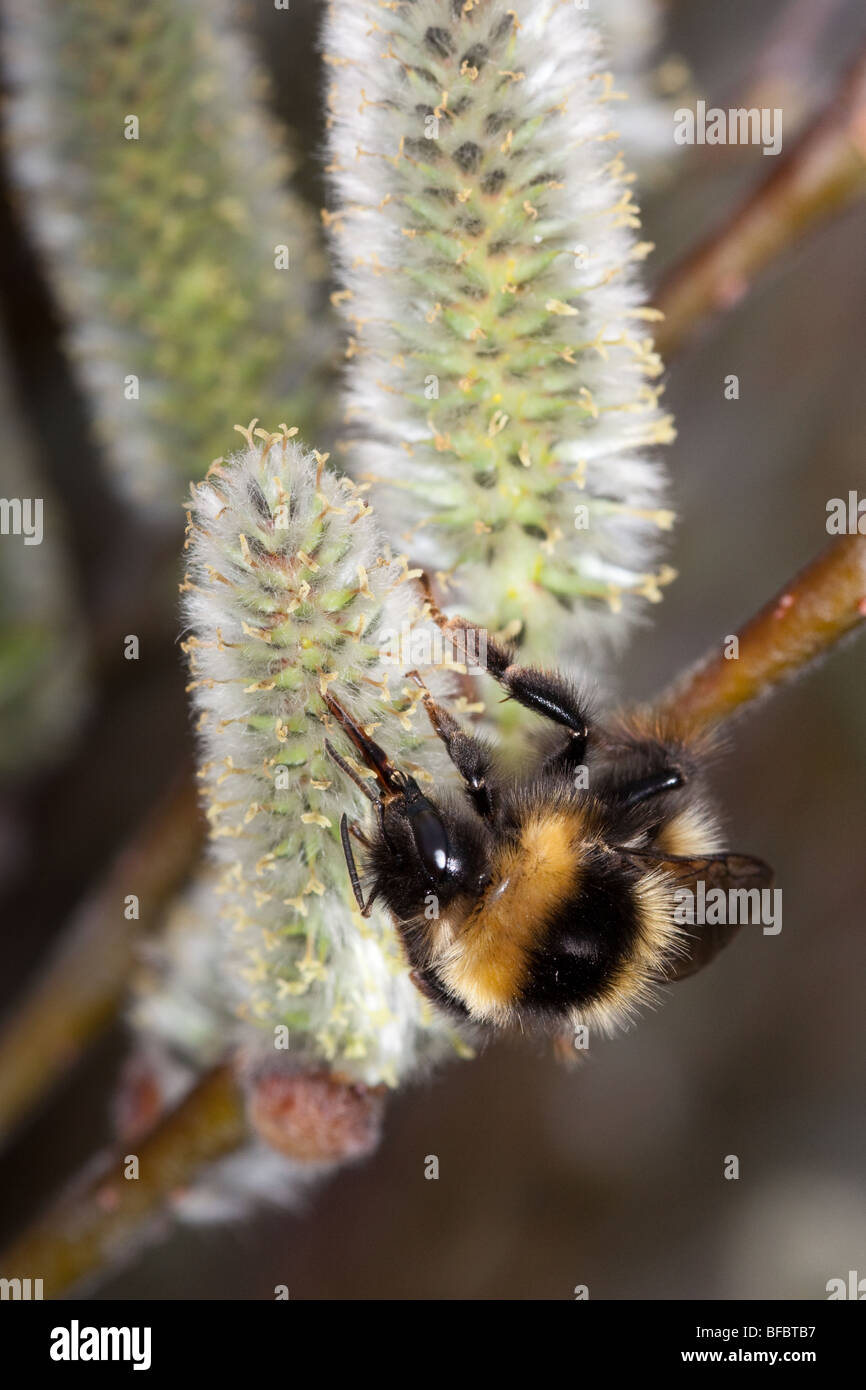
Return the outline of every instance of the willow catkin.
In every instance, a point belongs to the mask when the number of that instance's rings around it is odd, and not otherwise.
[[[327,217],[344,286],[336,296],[351,330],[347,369],[348,460],[356,476],[374,479],[376,504],[395,539],[423,564],[454,579],[464,609],[491,628],[519,633],[524,653],[545,657],[590,636],[618,640],[673,572],[655,568],[661,532],[672,524],[654,446],[674,437],[659,401],[661,364],[647,330],[656,313],[645,307],[637,267],[650,248],[637,240],[638,216],[610,113],[616,84],[599,66],[599,36],[575,6],[548,0],[427,0],[383,6],[371,0],[332,0],[323,44],[332,77],[329,101],[333,210]]]
[[[310,375],[331,352],[332,338],[319,304],[324,267],[312,214],[292,187],[293,163],[285,137],[267,112],[262,70],[227,0],[4,0],[4,63],[11,90],[6,112],[11,168],[50,281],[68,323],[68,338],[113,475],[125,495],[174,512],[188,485],[220,454],[236,420],[255,415],[310,424],[319,408]]]
[[[282,1049],[328,1063],[366,1083],[395,1083],[425,1059],[461,1046],[447,1020],[434,1016],[410,979],[392,927],[383,913],[362,920],[352,900],[338,830],[342,811],[364,823],[370,804],[325,753],[326,736],[350,760],[355,750],[327,712],[325,691],[368,727],[395,763],[428,785],[449,775],[447,757],[419,707],[421,689],[405,677],[406,664],[424,654],[394,635],[429,632],[427,681],[440,694],[448,678],[434,667],[443,663],[405,559],[393,558],[384,546],[364,496],[351,482],[335,477],[284,428],[275,435],[248,434],[249,448],[213,469],[192,494],[188,573],[183,586],[188,635],[184,644],[192,667],[191,696],[198,718],[204,800],[219,875],[221,980],[226,1000],[240,1021],[239,1040],[273,1057]]]

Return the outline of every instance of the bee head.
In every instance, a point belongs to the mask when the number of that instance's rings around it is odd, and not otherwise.
[[[373,885],[396,917],[404,921],[423,911],[434,895],[439,910],[460,895],[478,898],[490,882],[489,847],[484,829],[472,811],[445,798],[433,801],[421,792],[413,778],[405,776],[403,792],[385,803],[374,829],[366,866],[373,876]]]
[[[442,906],[460,894],[478,897],[490,882],[488,834],[475,812],[447,795],[434,801],[424,794],[415,779],[392,764],[385,753],[331,697],[325,697],[328,708],[348,735],[367,767],[375,773],[379,794],[375,795],[362,785],[376,812],[372,829],[365,838],[364,872],[372,878],[370,898],[381,897],[395,916],[403,922],[423,911],[431,893]],[[328,743],[329,753],[350,776],[351,770]]]

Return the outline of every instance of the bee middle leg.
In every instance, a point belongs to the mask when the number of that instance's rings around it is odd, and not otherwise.
[[[435,604],[428,590],[427,599],[434,620],[442,630],[451,633],[472,634],[474,652],[488,673],[501,684],[509,696],[525,707],[541,714],[569,730],[572,735],[585,737],[587,721],[579,694],[568,679],[559,673],[521,665],[515,662],[512,648],[491,638],[484,628],[461,617],[447,618]]]
[[[547,769],[555,763],[567,769],[583,762],[589,733],[588,722],[581,697],[568,678],[557,672],[521,665],[515,662],[513,649],[491,638],[483,628],[459,616],[447,618],[434,602],[428,584],[426,596],[432,617],[440,629],[453,635],[463,633],[467,653],[470,645],[465,639],[472,634],[472,657],[507,691],[507,698],[512,698],[524,707],[541,715],[568,730],[569,742],[544,765]]]
[[[603,776],[601,794],[604,799],[626,810],[641,806],[666,793],[677,791],[694,780],[697,770],[694,756],[677,736],[666,737],[662,732],[649,733],[626,716],[619,715],[602,735],[600,742],[607,750],[607,768]]]
[[[679,768],[672,766],[667,766],[649,775],[624,784],[616,789],[616,796],[619,802],[627,808],[637,806],[665,792],[677,789],[685,785],[685,776]]]
[[[486,637],[486,670],[505,690],[508,698],[514,699],[522,706],[544,717],[568,731],[569,740],[564,749],[554,755],[567,763],[578,763],[583,760],[589,733],[588,722],[580,695],[568,678],[557,672],[519,664],[514,661],[511,649]],[[454,619],[456,630],[473,629],[473,625],[462,619]],[[475,629],[479,634],[484,630]]]

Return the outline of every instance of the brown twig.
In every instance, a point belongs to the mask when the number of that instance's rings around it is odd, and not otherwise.
[[[76,1059],[98,1030],[113,1016],[122,997],[133,960],[133,946],[138,933],[153,926],[186,877],[203,838],[191,777],[184,775],[116,859],[95,892],[85,900],[62,933],[57,950],[0,1034],[0,1143],[36,1098],[44,1094]],[[139,899],[139,921],[124,919],[124,900],[134,893]]]
[[[672,354],[714,314],[742,300],[760,272],[809,231],[866,193],[866,53],[861,55],[831,103],[777,163],[772,173],[713,235],[695,248],[665,279],[655,294],[655,304],[666,315],[656,334],[657,347],[664,357]]]
[[[146,1138],[127,1146],[127,1153],[116,1153],[95,1177],[91,1176],[51,1207],[40,1221],[3,1255],[2,1276],[8,1279],[42,1279],[44,1297],[56,1296],[98,1270],[110,1267],[139,1234],[147,1220],[157,1216],[171,1194],[183,1189],[207,1164],[237,1149],[247,1135],[243,1099],[230,1068],[221,1066],[204,1076],[187,1096]],[[126,1159],[131,1152],[138,1158],[138,1177],[125,1177]]]
[[[746,76],[746,80],[733,103],[739,107],[761,106],[780,94],[796,91],[807,96],[817,64],[822,37],[831,24],[835,21],[847,0],[788,0],[770,22],[760,51]]]
[[[322,1069],[263,1074],[249,1081],[249,1121],[246,1097],[231,1065],[223,1064],[204,1075],[184,1098],[145,1134],[126,1140],[93,1176],[90,1172],[57,1202],[1,1257],[0,1276],[9,1279],[43,1279],[43,1297],[55,1297],[130,1255],[173,1197],[181,1195],[211,1163],[239,1149],[255,1134],[301,1166],[316,1165],[310,1170],[324,1176],[330,1167],[371,1154],[379,1142],[386,1100],[385,1087],[368,1087]]]
[[[850,535],[835,539],[818,558],[804,569],[754,617],[744,625],[738,636],[738,656],[727,657],[721,644],[663,694],[656,703],[657,710],[675,709],[678,716],[697,731],[720,723],[801,672],[866,621],[866,536]]]

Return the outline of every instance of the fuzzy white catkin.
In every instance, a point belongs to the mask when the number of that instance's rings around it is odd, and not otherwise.
[[[673,141],[675,94],[684,92],[689,77],[681,58],[666,59],[664,51],[665,8],[660,0],[601,0],[587,8],[600,27],[608,60],[617,75],[617,86],[623,88],[622,100],[618,102],[615,119],[627,160],[636,173],[641,188],[663,184],[672,174],[684,148]],[[662,71],[665,77],[664,90],[659,90]]]
[[[637,267],[650,248],[637,240],[638,216],[614,131],[615,82],[600,62],[598,33],[576,6],[552,0],[424,0],[384,7],[371,0],[332,0],[323,43],[332,78],[329,102],[333,212],[328,219],[345,289],[336,297],[351,329],[347,374],[348,459],[355,477],[375,479],[373,496],[391,535],[414,559],[456,581],[458,606],[491,628],[519,631],[524,654],[543,658],[590,638],[617,642],[673,573],[655,569],[661,534],[674,520],[663,504],[665,481],[653,447],[674,437],[659,403],[660,362],[652,345]]]
[[[184,894],[174,902],[158,938],[143,943],[139,948],[140,964],[134,978],[128,1017],[134,1039],[134,1069],[156,1087],[162,1112],[177,1104],[204,1071],[218,1063],[233,1045],[242,1045],[247,1032],[234,1016],[223,973],[225,962],[218,923],[221,908],[218,870],[213,866],[200,871]],[[241,1220],[256,1206],[299,1207],[320,1181],[337,1166],[334,1162],[291,1159],[253,1134],[234,1152],[206,1166],[193,1183],[171,1195],[170,1210],[174,1219],[189,1226]]]
[[[172,1078],[176,1066],[183,1081],[217,1063],[224,1054],[235,1023],[222,976],[221,936],[218,927],[221,904],[217,891],[218,873],[213,865],[201,868],[185,891],[172,902],[159,935],[144,941],[138,946],[138,967],[134,975],[128,1017],[140,1049],[153,1055],[161,1081],[160,1089],[167,1103],[186,1087]]]
[[[326,736],[351,760],[354,750],[323,705],[325,689],[369,729],[395,763],[428,784],[454,775],[420,705],[421,690],[403,674],[420,661],[429,688],[440,695],[454,677],[434,668],[443,661],[405,561],[387,553],[361,491],[327,471],[324,459],[304,451],[284,428],[277,436],[250,435],[248,449],[214,468],[192,494],[188,574],[183,585],[192,696],[201,748],[200,774],[218,878],[218,976],[247,1057],[321,1060],[360,1082],[395,1085],[422,1063],[464,1046],[447,1020],[432,1011],[412,983],[393,929],[383,911],[362,920],[351,897],[338,829],[341,812],[365,824],[370,804],[324,752]],[[411,631],[429,638],[429,661],[417,643],[396,649],[394,637]],[[280,1025],[289,1029],[289,1053],[275,1047]],[[159,1017],[164,1025],[172,1010],[164,999]]]
[[[47,274],[68,323],[68,339],[113,476],[128,498],[175,517],[190,477],[199,477],[221,451],[236,419],[287,411],[301,424],[313,420],[318,403],[309,376],[332,351],[331,333],[317,293],[325,272],[314,216],[292,186],[293,163],[284,134],[266,110],[261,69],[232,0],[4,0],[3,61],[10,92],[6,111],[11,171]]]

